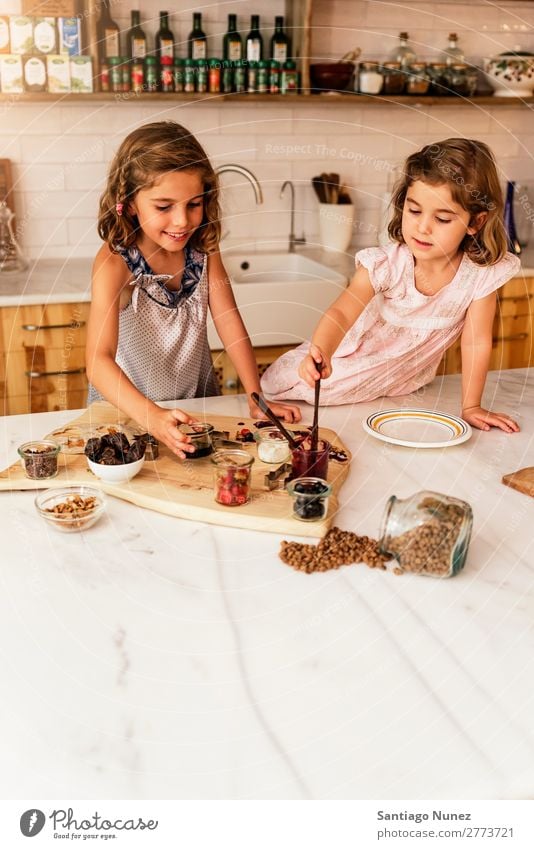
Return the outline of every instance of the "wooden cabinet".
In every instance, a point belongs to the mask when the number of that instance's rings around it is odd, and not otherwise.
[[[497,308],[493,326],[493,344],[489,370],[520,368],[534,365],[533,325],[534,277],[516,277],[505,284],[498,293]],[[459,338],[446,353],[438,370],[438,374],[452,374],[461,372],[461,342]]]
[[[85,373],[85,342],[89,303],[72,303],[0,308],[0,341],[2,345],[2,353],[0,369],[0,384],[2,388],[0,410],[1,414],[18,414],[30,412],[42,412],[85,407],[87,396],[87,381]]]
[[[212,359],[219,383],[220,390],[222,394],[237,394],[245,392],[240,382],[235,368],[228,354],[222,350],[212,351]],[[267,368],[279,357],[287,351],[292,349],[295,345],[282,345],[280,346],[272,346],[258,347],[254,349],[259,373],[261,377]]]

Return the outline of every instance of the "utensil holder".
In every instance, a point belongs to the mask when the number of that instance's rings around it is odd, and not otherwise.
[[[319,241],[322,248],[327,251],[336,251],[343,252],[347,250],[350,244],[353,232],[354,214],[354,204],[335,204],[319,203]]]

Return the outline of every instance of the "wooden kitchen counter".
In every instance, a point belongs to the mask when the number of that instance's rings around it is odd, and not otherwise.
[[[106,516],[85,534],[63,535],[48,528],[36,513],[31,492],[1,493],[2,583],[0,620],[3,748],[3,798],[184,799],[420,799],[532,798],[534,791],[534,572],[533,499],[502,485],[501,474],[534,464],[534,380],[526,369],[490,374],[486,403],[517,416],[523,430],[517,434],[475,432],[467,443],[443,449],[417,450],[381,443],[362,431],[361,420],[375,410],[410,405],[458,413],[460,376],[442,377],[416,396],[323,410],[321,424],[337,431],[354,456],[336,522],[341,528],[376,537],[388,496],[404,497],[426,488],[468,500],[474,511],[473,535],[465,569],[451,580],[396,574],[356,565],[310,576],[293,570],[278,560],[281,538],[274,534],[210,526],[162,515],[110,497]],[[72,411],[2,418],[1,465],[14,461],[19,443],[42,435],[72,418]],[[224,415],[246,415],[244,397],[209,399],[210,408]],[[206,401],[182,402],[185,409],[201,411]],[[311,407],[303,406],[305,423],[311,423]]]

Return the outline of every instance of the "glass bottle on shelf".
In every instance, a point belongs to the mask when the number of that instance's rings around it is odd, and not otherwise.
[[[507,181],[504,211],[504,223],[508,238],[508,250],[512,253],[518,256],[521,254],[522,248],[518,237],[515,222],[514,207],[515,181]]]
[[[238,61],[242,59],[242,41],[241,36],[237,30],[237,15],[233,14],[228,14],[228,29],[223,38],[223,57],[225,60]]]
[[[445,63],[450,68],[453,64],[465,63],[465,56],[463,51],[458,45],[458,37],[456,33],[449,33],[448,48],[443,53],[441,61]]]
[[[251,29],[246,40],[246,58],[248,62],[254,61],[255,63],[263,59],[263,40],[259,29],[260,23],[260,15],[251,15]]]
[[[390,54],[391,61],[400,63],[401,69],[406,70],[417,60],[416,54],[407,41],[409,37],[407,32],[401,32],[399,35],[399,43]]]
[[[174,37],[172,32],[169,27],[168,15],[168,11],[160,11],[160,27],[156,34],[156,54],[160,62],[163,57],[168,57],[173,59],[174,55]]]
[[[284,31],[284,16],[275,16],[275,31],[271,39],[270,58],[279,62],[283,63],[290,59],[290,38]]]
[[[98,22],[98,33],[99,53],[101,61],[110,57],[115,57],[120,55],[120,30],[117,24],[111,17],[108,5],[109,0],[101,0],[100,16]]]
[[[145,58],[147,51],[147,40],[144,32],[140,25],[140,12],[137,10],[131,10],[131,27],[127,34],[129,59],[140,58]]]
[[[202,29],[202,13],[193,13],[193,28],[188,38],[188,57],[194,60],[202,59],[205,60],[207,57],[207,39],[206,35]]]

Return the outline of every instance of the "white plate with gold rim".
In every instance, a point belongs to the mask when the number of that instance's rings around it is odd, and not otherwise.
[[[424,448],[448,447],[460,444],[468,440],[472,434],[472,430],[469,424],[460,418],[453,415],[431,410],[407,408],[381,411],[373,414],[362,422],[365,431],[376,438],[391,443],[407,447]]]

